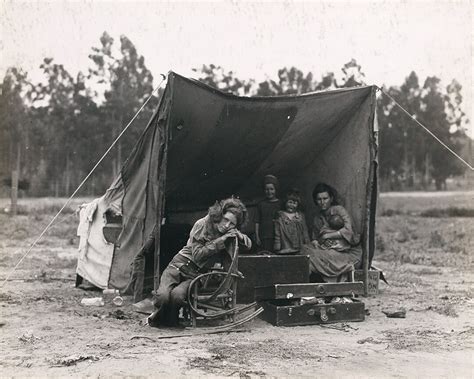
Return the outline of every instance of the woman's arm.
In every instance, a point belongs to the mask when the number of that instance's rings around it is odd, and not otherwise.
[[[190,237],[188,241],[188,246],[190,245],[191,249],[191,253],[194,261],[198,262],[202,261],[226,248],[225,247],[225,241],[228,237],[227,235],[222,236],[210,241],[203,240],[203,236],[205,232],[207,222],[208,221],[204,218],[197,221],[194,225],[190,233]]]
[[[227,238],[233,237],[237,237],[239,246],[245,250],[250,250],[252,246],[252,242],[250,238],[245,234],[244,234],[237,229],[233,229],[227,233],[228,237]]]
[[[324,239],[331,239],[342,238],[348,242],[349,244],[354,245],[358,243],[358,238],[352,227],[352,220],[349,214],[344,207],[340,206],[335,206],[335,212],[343,219],[344,225],[342,228],[337,231],[330,231],[325,233],[321,238]]]
[[[328,232],[323,232],[323,233],[320,238],[324,240],[329,239],[333,239],[342,238],[342,233],[341,235],[340,231],[326,231]]]

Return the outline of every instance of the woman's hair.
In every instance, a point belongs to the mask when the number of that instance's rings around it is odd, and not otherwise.
[[[244,225],[247,220],[247,210],[244,204],[237,198],[232,197],[221,201],[217,201],[214,205],[210,207],[208,213],[210,218],[212,222],[216,223],[220,222],[224,214],[228,212],[232,213],[236,217],[237,223],[236,227],[239,228]]]
[[[332,200],[332,205],[339,205],[340,201],[339,202],[339,197],[337,191],[331,186],[325,183],[318,183],[315,187],[312,194],[313,200],[315,204],[316,202],[317,194],[327,192],[331,198]]]
[[[301,200],[300,194],[298,189],[294,188],[292,188],[286,193],[285,200],[285,205],[287,201],[292,200],[298,202],[298,208],[300,208],[302,203]]]

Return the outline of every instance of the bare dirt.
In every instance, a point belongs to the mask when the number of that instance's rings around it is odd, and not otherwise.
[[[108,298],[104,307],[84,307],[79,302],[85,297],[101,297],[101,292],[85,291],[74,287],[77,240],[75,236],[76,218],[70,212],[53,227],[20,265],[9,281],[0,287],[1,377],[75,376],[80,377],[115,376],[168,377],[342,377],[473,377],[474,314],[472,257],[474,242],[474,218],[421,218],[417,212],[428,207],[474,206],[472,191],[460,197],[420,198],[403,196],[381,197],[381,214],[392,214],[379,217],[377,224],[377,257],[374,264],[384,270],[390,285],[380,284],[380,295],[363,299],[369,314],[364,322],[331,324],[322,326],[276,327],[257,319],[232,333],[165,339],[159,337],[183,332],[150,328],[142,325],[144,316],[133,312],[127,298],[124,306],[116,307]],[[39,213],[25,210],[24,214],[14,218],[0,213],[0,279],[4,279],[54,214],[46,208]],[[406,309],[406,319],[387,318],[381,310],[402,307]]]

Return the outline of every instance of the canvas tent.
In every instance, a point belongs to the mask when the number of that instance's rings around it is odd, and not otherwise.
[[[232,195],[239,196],[251,211],[262,196],[262,177],[270,172],[279,178],[283,189],[297,186],[303,195],[307,219],[312,220],[314,208],[311,198],[312,189],[317,182],[327,182],[336,188],[344,200],[344,205],[353,217],[355,230],[362,233],[365,269],[374,252],[375,209],[377,194],[376,87],[370,86],[311,93],[299,96],[255,97],[241,97],[221,92],[201,83],[170,72],[160,104],[113,184],[105,195],[83,209],[80,232],[81,242],[77,273],[99,287],[125,288],[130,278],[132,260],[156,223],[186,222],[190,224],[206,212],[208,206],[218,200]],[[122,230],[115,244],[106,243],[101,230],[105,224],[105,212],[110,209],[122,214]],[[253,225],[249,223],[247,231],[251,232]]]

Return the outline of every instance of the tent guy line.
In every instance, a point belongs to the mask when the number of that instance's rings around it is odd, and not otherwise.
[[[76,210],[76,211],[70,214],[65,216],[61,219],[55,223],[50,225],[49,228],[50,229],[51,229],[59,225],[70,217],[75,216],[77,217],[78,213],[78,210]],[[18,248],[18,249],[14,251],[11,255],[15,255],[23,250],[23,248]],[[10,279],[13,280],[18,280],[16,279]],[[35,246],[31,246],[32,248]],[[0,280],[4,280],[2,279],[0,279]]]
[[[472,166],[461,157],[442,141],[432,132],[425,126],[421,123],[404,108],[391,96],[387,93],[381,88],[377,86],[377,87],[381,92],[383,94],[393,101],[397,106],[413,120],[420,126],[438,142],[463,163],[472,171],[474,170],[474,167]]]
[[[162,85],[166,78],[165,74],[160,74],[162,77],[160,84],[155,88],[136,113],[125,127],[115,139],[110,146],[90,171],[67,200],[65,203],[48,224],[41,233],[36,239],[30,246],[26,252],[14,267],[9,273],[3,281],[0,288],[4,287],[5,283],[9,280],[11,276],[16,270],[21,263],[41,239],[47,231],[67,206],[80,189],[85,183],[100,164],[105,158],[121,137],[131,125],[135,120],[139,114]]]

